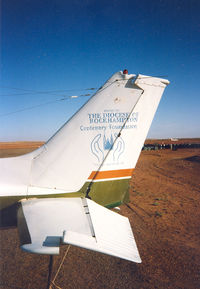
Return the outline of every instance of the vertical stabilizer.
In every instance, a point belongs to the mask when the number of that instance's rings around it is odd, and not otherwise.
[[[126,179],[131,177],[132,171],[135,166],[140,152],[164,89],[169,82],[167,80],[140,75],[130,75],[118,72],[111,77],[83,107],[51,138],[45,145],[39,155],[34,158],[32,163],[31,178],[31,185],[41,187],[61,189],[72,192],[79,190],[88,179],[88,182],[105,180]]]

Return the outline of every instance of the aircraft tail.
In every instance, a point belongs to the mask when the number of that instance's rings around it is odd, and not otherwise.
[[[116,72],[97,92],[39,151],[39,155],[35,156],[32,162],[31,175],[31,186],[59,189],[62,189],[68,192],[74,192],[81,191],[92,197],[96,201],[105,205],[118,204],[125,198],[128,185],[128,181],[131,177],[150,126],[161,97],[166,86],[169,82],[168,80],[141,75],[134,75],[121,72]]]
[[[43,254],[57,254],[61,243],[74,245],[115,256],[128,260],[140,263],[141,261],[130,224],[127,219],[100,206],[115,207],[127,199],[128,184],[161,97],[167,84],[169,84],[168,80],[141,75],[130,75],[125,71],[115,73],[79,111],[44,145],[37,150],[29,154],[14,158],[0,160],[0,169],[2,196],[12,196],[11,201],[15,203],[20,200],[18,204],[18,225],[22,250],[29,252]],[[6,198],[4,207],[8,206]],[[31,199],[36,195],[38,199]]]
[[[117,206],[128,198],[128,185],[153,118],[164,90],[169,81],[164,79],[140,75],[127,74],[127,71],[115,73],[90,99],[47,143],[37,150],[29,154],[19,157],[0,160],[1,181],[3,194],[15,195],[19,193],[22,196],[46,195],[47,196],[59,194],[74,193],[78,192],[80,196],[88,196],[98,203],[108,207]]]

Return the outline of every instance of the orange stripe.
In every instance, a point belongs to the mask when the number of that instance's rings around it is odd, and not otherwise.
[[[132,176],[133,170],[134,169],[122,169],[120,170],[101,171],[93,171],[89,177],[88,179],[101,179],[114,178],[127,177]]]

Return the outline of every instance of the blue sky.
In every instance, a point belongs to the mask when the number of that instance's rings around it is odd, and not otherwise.
[[[1,4],[1,44],[0,95],[0,141],[33,140],[46,140],[89,98],[87,96],[55,102],[64,96],[88,94],[92,92],[81,89],[101,86],[114,72],[127,68],[130,73],[138,73],[156,76],[165,76],[172,82],[166,89],[157,112],[148,136],[150,138],[189,137],[200,137],[200,100],[199,96],[200,84],[199,78],[200,66],[200,22],[199,18],[200,0],[139,0],[107,1],[87,0],[83,1],[43,0],[3,0]],[[53,103],[11,114],[8,113],[48,102]]]

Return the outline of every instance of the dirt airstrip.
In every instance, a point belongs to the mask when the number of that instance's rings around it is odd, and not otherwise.
[[[163,289],[167,288],[196,289],[200,288],[200,167],[200,149],[181,149],[176,151],[166,150],[142,152],[132,178],[130,188],[130,201],[128,205],[121,206],[120,214],[127,216],[130,220],[143,263],[138,264],[71,246],[68,252],[67,256],[55,282],[59,287],[52,286],[52,289],[57,288],[66,289],[70,288],[81,289],[87,288],[140,289],[156,288]],[[49,257],[45,256],[28,254],[19,250],[19,243],[16,229],[0,231],[0,288],[41,289],[46,288]],[[17,155],[35,149],[39,144],[19,147],[23,143],[10,147],[0,147],[0,153],[1,157]],[[63,247],[60,255],[54,257],[53,278],[57,270],[67,248]]]

